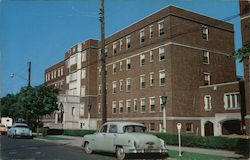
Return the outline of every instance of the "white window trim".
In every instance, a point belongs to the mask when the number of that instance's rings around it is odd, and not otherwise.
[[[149,38],[152,38],[153,37],[153,25],[151,25],[149,26]],[[151,31],[152,31],[152,32]],[[151,33],[152,33],[152,34]]]
[[[212,100],[210,95],[205,95],[204,98],[204,110],[207,111],[211,111],[212,109],[212,101],[211,103]],[[207,104],[207,97],[209,97],[209,104]],[[207,107],[210,106],[210,108]]]
[[[117,114],[117,105],[116,101],[112,101],[112,110],[112,114]],[[116,109],[116,113],[113,112],[114,110],[115,107]]]
[[[123,100],[119,101],[119,102],[118,106],[119,104],[119,109],[118,113],[121,114],[123,114],[124,113],[124,109]],[[120,112],[120,108],[123,108],[123,112],[122,113]],[[122,105],[123,106],[120,105],[121,103]]]
[[[131,100],[129,99],[130,100],[126,100],[126,111],[127,113],[131,113],[132,110],[131,109],[132,108],[131,105]],[[130,107],[129,107],[128,106],[128,102],[130,102]],[[130,109],[130,112],[128,112],[128,108],[131,108]]]
[[[134,112],[138,112],[139,102],[138,104],[138,99],[134,99],[133,102]],[[137,103],[137,110],[135,110],[135,100]]]
[[[112,94],[116,94],[117,92],[117,85],[116,81],[113,81],[112,84]]]
[[[146,85],[146,75],[144,74],[142,75],[140,75],[140,89],[145,89]],[[144,80],[144,84],[145,82],[144,88],[142,88],[142,77]]]
[[[141,113],[146,113],[146,98],[140,98],[140,109]],[[145,111],[142,111],[142,100],[145,100]]]
[[[159,61],[164,61],[166,58],[166,51],[165,47],[160,47],[159,49]],[[164,59],[161,60],[160,58],[162,57],[160,55],[163,54],[164,54]],[[164,50],[163,51],[163,52],[160,51]]]
[[[209,79],[209,81],[208,85],[211,85],[211,77],[210,73],[206,72],[203,72],[204,78],[204,82],[205,80],[205,75],[208,75]]]
[[[165,70],[160,70],[159,73],[159,86],[163,86],[166,85],[166,74]],[[162,72],[164,72],[164,76],[165,82],[164,84],[161,84],[161,77],[160,76]]]
[[[126,92],[130,92],[131,90],[132,83],[132,79],[131,78],[127,78],[126,81]],[[128,90],[128,80],[130,80],[130,90]]]
[[[150,86],[154,86],[154,83],[152,83],[152,78],[154,81],[154,72],[150,72],[150,77],[149,75],[150,82]],[[152,77],[151,78],[151,76],[152,76]]]
[[[140,57],[140,67],[144,66],[146,62],[146,58],[145,54],[141,54]],[[144,60],[144,64],[142,64],[142,60]]]
[[[124,90],[123,80],[120,80],[119,83],[119,90],[122,91]]]
[[[149,106],[150,110],[149,108],[150,112],[151,113],[155,113],[156,112],[156,108],[155,97],[149,97]],[[154,105],[155,107],[153,112],[151,109],[151,104],[153,98],[154,100]]]
[[[117,52],[117,42],[113,42],[113,55],[115,55]],[[116,49],[116,53],[115,52]]]
[[[139,34],[140,44],[143,44],[145,41],[145,29],[143,29],[139,31]],[[141,41],[143,36],[144,40],[143,42]]]
[[[150,50],[149,54],[150,60],[150,62],[153,62],[154,60],[154,55],[153,50]],[[152,59],[152,57],[153,57],[153,58]]]
[[[204,50],[203,53],[203,59],[204,57],[205,52],[207,55],[208,62],[204,62],[203,60],[203,64],[209,64],[210,60],[210,52],[206,50]]]
[[[241,107],[241,103],[239,101],[239,104],[239,105],[238,107],[237,100],[237,96],[234,96],[235,104],[236,106],[237,104],[236,108],[229,108],[227,101],[227,98],[226,98],[228,94],[230,97],[230,103],[231,105],[233,100],[231,95],[237,95],[241,96],[240,93],[241,92],[231,92],[229,93],[224,93],[224,106],[225,110],[239,110]],[[240,101],[241,98],[239,96],[239,100]]]

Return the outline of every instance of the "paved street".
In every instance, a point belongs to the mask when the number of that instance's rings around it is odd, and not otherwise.
[[[99,154],[87,155],[78,147],[67,146],[62,144],[57,144],[41,141],[30,139],[11,139],[5,136],[0,136],[1,144],[1,150],[0,159],[3,160],[71,160],[69,159],[78,160],[92,160],[96,159],[109,160],[115,159],[113,155],[107,155],[109,156]]]

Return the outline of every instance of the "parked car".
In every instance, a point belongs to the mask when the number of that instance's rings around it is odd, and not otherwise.
[[[157,137],[148,133],[145,133],[146,129],[144,125],[139,123],[123,122],[108,122],[103,125],[99,131],[91,135],[84,135],[82,145],[86,153],[90,154],[94,151],[111,152],[116,153],[117,159],[122,160],[125,158],[126,154],[136,154],[153,153],[158,155],[163,156],[167,155],[167,151],[166,146],[164,140],[160,139]]]
[[[11,128],[7,130],[7,136],[10,137],[15,138],[19,137],[23,137],[32,138],[32,132],[29,128],[27,124],[23,123],[14,123]]]
[[[0,133],[1,135],[6,134],[7,130],[7,127],[5,125],[1,124],[0,125]]]

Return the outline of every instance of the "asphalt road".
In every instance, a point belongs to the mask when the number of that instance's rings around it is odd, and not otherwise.
[[[0,160],[101,160],[111,160],[116,159],[114,155],[90,154],[92,155],[85,154],[81,148],[73,147],[62,145],[47,142],[31,139],[12,139],[2,135],[0,138],[1,143],[0,148],[1,149]]]

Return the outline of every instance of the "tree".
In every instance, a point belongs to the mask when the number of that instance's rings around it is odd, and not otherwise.
[[[235,58],[240,60],[240,62],[242,62],[246,59],[249,59],[250,53],[250,43],[249,42],[245,43],[242,47],[243,48],[240,48],[236,51],[231,54],[232,57],[236,57]]]
[[[2,98],[1,99],[1,103],[0,110],[2,114],[2,116],[7,116],[11,117],[15,120],[19,119],[20,118],[25,119],[31,128],[35,128],[39,122],[40,118],[40,117],[51,114],[55,111],[58,110],[57,101],[58,91],[59,91],[56,87],[49,86],[39,85],[41,86],[31,87],[23,87],[18,94],[14,95],[9,94]]]

